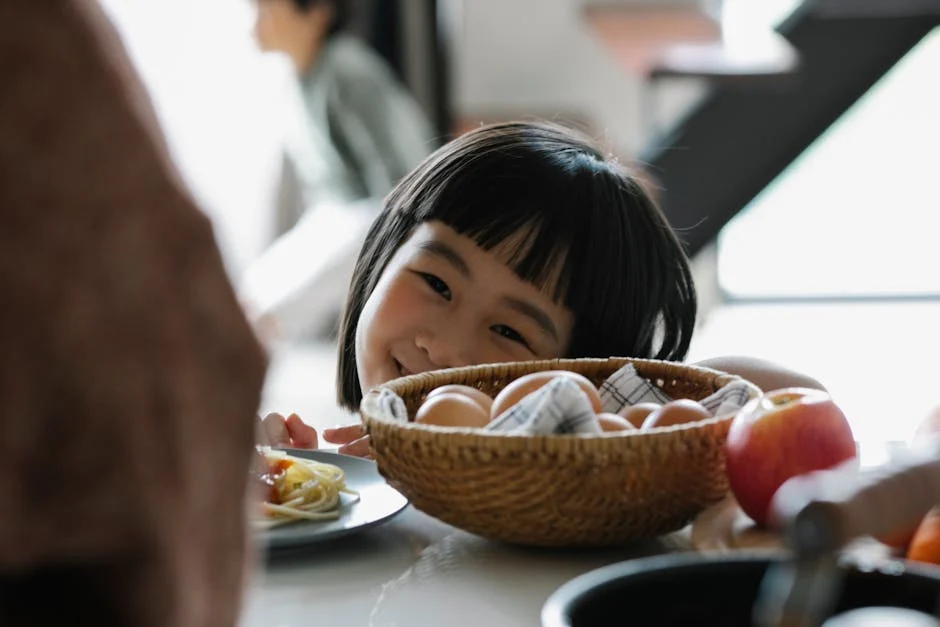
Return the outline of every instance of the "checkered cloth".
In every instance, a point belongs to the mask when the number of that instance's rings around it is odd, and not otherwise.
[[[604,412],[617,413],[626,407],[645,402],[652,402],[663,404],[672,400],[663,390],[638,374],[632,364],[627,364],[613,374],[600,385],[600,394]],[[714,416],[726,415],[741,408],[749,400],[750,385],[741,379],[730,383],[711,395],[699,401]]]
[[[407,408],[403,400],[398,394],[387,388],[379,388],[377,401],[379,408],[379,412],[384,416],[403,422],[408,422],[408,413]]]
[[[592,434],[601,432],[593,407],[587,395],[573,379],[559,376],[535,392],[524,397],[521,401],[489,423],[484,429],[503,433],[521,435],[576,434]],[[603,412],[617,413],[629,406],[644,402],[664,404],[672,400],[664,391],[637,373],[632,364],[627,364],[607,378],[599,388]],[[746,403],[749,397],[749,387],[745,381],[734,381],[699,402],[714,416],[725,415],[736,411]],[[382,388],[378,399],[383,414],[407,422],[407,410],[402,399],[389,389]]]
[[[557,377],[535,392],[528,395],[484,427],[485,430],[505,432],[512,434],[522,434],[541,435],[545,434],[596,433],[601,432],[596,416],[589,398],[576,382],[568,377]]]
[[[486,430],[528,435],[600,433],[601,429],[588,397],[572,379],[560,376],[528,396],[486,426]],[[599,388],[603,412],[617,413],[629,406],[644,402],[664,404],[672,400],[664,391],[637,373],[632,364],[627,364],[606,379]],[[742,381],[734,381],[699,402],[714,416],[723,415],[736,411],[746,403],[749,397],[748,383]]]

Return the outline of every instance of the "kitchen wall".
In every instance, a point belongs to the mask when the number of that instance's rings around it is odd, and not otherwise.
[[[524,115],[569,118],[586,124],[609,143],[610,147],[626,159],[634,159],[655,127],[645,107],[654,106],[656,123],[661,125],[681,114],[702,91],[703,85],[688,80],[651,87],[636,73],[631,73],[603,42],[586,19],[585,9],[600,3],[581,0],[442,0],[442,16],[451,39],[454,116],[465,124]],[[693,263],[700,294],[702,318],[721,300],[716,284],[714,248],[707,249]],[[674,0],[662,3],[633,1],[622,4],[663,4],[675,10],[695,10],[699,0]]]
[[[581,0],[443,0],[452,41],[453,102],[456,117],[468,120],[510,117],[521,114],[571,118],[588,122],[625,153],[632,153],[639,148],[641,135],[640,110],[642,84],[637,77],[629,75],[603,45],[585,20]]]

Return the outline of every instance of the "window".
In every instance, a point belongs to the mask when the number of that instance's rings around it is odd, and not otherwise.
[[[728,299],[805,298],[940,297],[940,114],[940,85],[936,68],[940,66],[940,29],[918,45],[729,224],[718,237],[718,282]]]
[[[216,227],[217,240],[234,280],[249,262],[271,241],[273,200],[280,161],[282,116],[277,111],[280,79],[272,60],[261,54],[250,35],[253,17],[250,4],[243,0],[159,0],[102,0],[102,6],[111,18],[151,99],[173,158],[187,186]]]

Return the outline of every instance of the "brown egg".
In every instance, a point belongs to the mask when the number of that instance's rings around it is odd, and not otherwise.
[[[490,417],[476,401],[465,395],[453,393],[442,393],[426,400],[419,408],[413,422],[424,424],[453,427],[470,427],[479,428],[488,424]]]
[[[608,432],[611,431],[634,431],[638,429],[635,426],[619,415],[611,413],[599,413],[597,416],[598,423],[602,431]]]
[[[495,418],[507,410],[529,394],[534,392],[559,376],[571,377],[582,389],[587,394],[595,413],[601,413],[602,405],[597,388],[583,375],[571,371],[559,370],[553,370],[530,373],[514,380],[501,390],[494,399],[491,409],[491,416]]]
[[[656,427],[661,427],[681,424],[711,418],[711,413],[699,403],[690,399],[678,399],[667,403],[647,416],[642,425],[642,429],[646,430]]]
[[[426,400],[441,394],[450,393],[460,394],[469,397],[478,403],[485,411],[489,416],[493,400],[491,397],[482,391],[474,387],[465,385],[455,384],[447,384],[436,388],[427,395]]]
[[[618,412],[618,415],[624,418],[636,428],[641,428],[648,415],[662,406],[654,402],[642,402],[631,406],[625,407]]]

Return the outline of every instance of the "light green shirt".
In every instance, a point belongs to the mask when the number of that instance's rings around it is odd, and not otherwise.
[[[316,205],[324,194],[335,200],[355,200],[368,197],[381,198],[405,175],[437,147],[434,133],[426,115],[386,62],[365,43],[351,35],[337,34],[330,38],[320,52],[312,70],[301,79],[301,94],[314,150],[320,155],[322,172],[314,180],[297,164],[307,206]]]
[[[384,195],[439,145],[424,112],[387,64],[377,53],[355,37],[339,34],[331,37],[320,53],[312,71],[298,81],[289,80],[285,116],[285,157],[276,205],[275,242],[247,269],[240,290],[258,315],[273,316],[285,340],[314,338],[323,326],[332,322],[344,301],[355,259]]]

